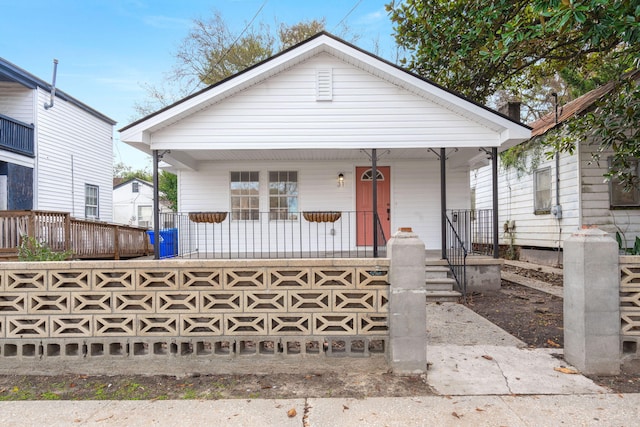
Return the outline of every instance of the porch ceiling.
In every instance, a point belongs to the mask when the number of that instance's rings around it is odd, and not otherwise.
[[[371,150],[334,149],[300,150],[286,150],[204,150],[172,151],[166,154],[164,160],[171,165],[197,170],[199,165],[204,162],[219,161],[348,161],[360,161],[366,163],[370,161],[369,157]],[[392,149],[378,149],[377,153],[381,162],[388,160],[437,160],[436,154],[425,148],[396,148]],[[468,166],[471,161],[478,156],[483,157],[478,148],[463,148],[456,150],[446,149],[450,167],[457,167]],[[433,150],[439,154],[439,148]]]

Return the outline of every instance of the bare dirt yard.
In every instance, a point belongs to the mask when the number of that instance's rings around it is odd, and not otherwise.
[[[473,293],[468,298],[468,307],[534,348],[563,348],[563,300],[553,295],[503,280],[499,291],[486,293]],[[640,361],[633,361],[625,364],[620,375],[614,376],[588,376],[597,384],[608,387],[617,393],[640,393]],[[506,266],[505,270],[526,277],[542,281],[555,286],[562,286],[562,276],[533,269]]]
[[[70,400],[107,399],[218,399],[239,398],[246,399],[269,398],[332,397],[355,397],[414,396],[434,394],[422,376],[399,377],[378,369],[366,369],[366,362],[362,369],[328,372],[322,369],[311,373],[289,373],[226,375],[194,374],[185,377],[128,375],[112,376],[69,375],[35,376],[0,375],[0,400],[48,400],[65,399]],[[562,299],[546,293],[503,280],[500,291],[488,293],[473,293],[468,297],[467,306],[532,347],[562,348],[563,344]],[[590,377],[597,383],[620,393],[640,393],[640,362],[627,364],[620,375],[609,377]],[[506,267],[509,271],[562,287],[562,277],[539,271]]]

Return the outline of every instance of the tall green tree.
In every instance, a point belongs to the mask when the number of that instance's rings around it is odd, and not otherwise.
[[[608,99],[585,117],[587,125],[573,127],[573,144],[578,140],[597,135],[602,142],[594,151],[612,148],[616,153],[615,165],[624,165],[623,158],[640,153],[636,148],[640,143],[635,130],[640,119],[635,102],[640,86],[623,79],[624,74],[640,66],[640,3],[636,0],[404,0],[390,3],[387,7],[396,32],[396,42],[409,53],[402,63],[415,72],[449,88],[456,90],[476,101],[484,103],[501,91],[518,95],[549,96],[539,91],[550,78],[561,77],[570,96],[577,96],[609,80],[617,82]],[[571,149],[570,139],[564,138],[556,146],[563,149]],[[629,175],[624,173],[619,177],[630,184]],[[614,101],[610,109],[605,104]]]
[[[392,2],[386,6],[395,29],[397,43],[411,54],[402,61],[408,68],[445,86],[459,91],[474,100],[484,102],[498,90],[516,86],[527,88],[531,86],[531,77],[551,76],[567,67],[577,68],[593,54],[617,52],[617,56],[623,64],[640,53],[640,5],[635,0],[405,0],[397,3]]]

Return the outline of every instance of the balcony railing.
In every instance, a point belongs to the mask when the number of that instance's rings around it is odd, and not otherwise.
[[[380,226],[373,227],[373,212],[323,211],[325,212],[233,212],[166,213],[160,215],[160,258],[174,257],[211,259],[220,258],[236,258],[253,259],[276,258],[342,258],[386,256],[386,238]],[[377,233],[377,252],[373,249],[374,233]]]
[[[30,156],[34,156],[34,125],[26,124],[16,120],[0,114],[0,149],[8,150],[16,153]]]

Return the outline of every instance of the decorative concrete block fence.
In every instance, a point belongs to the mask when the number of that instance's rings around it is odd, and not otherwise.
[[[618,374],[622,363],[627,359],[640,359],[640,256],[620,256],[617,243],[606,233],[598,229],[590,228],[579,230],[564,242],[564,351],[565,359],[585,373],[607,375]]]
[[[0,264],[0,359],[31,365],[40,361],[128,360],[178,358],[215,359],[247,356],[358,357],[389,354],[390,259],[302,259],[298,260],[193,260],[8,263]],[[412,348],[426,343],[424,294],[418,304],[398,303],[406,322],[421,326],[411,332]],[[416,263],[411,273],[398,276],[400,287],[405,287],[409,276],[416,276],[408,281],[424,286],[424,256],[411,261]],[[411,371],[426,371],[426,349],[422,347],[419,361],[411,363]],[[408,260],[404,249],[397,249],[398,266],[404,269]],[[415,334],[424,336],[423,344],[415,343]]]
[[[30,359],[69,357],[114,356],[119,357],[183,355],[228,356],[247,354],[321,354],[360,356],[385,352],[388,340],[387,314],[388,308],[388,260],[322,260],[209,261],[52,262],[44,263],[3,263],[0,277],[0,356]]]

